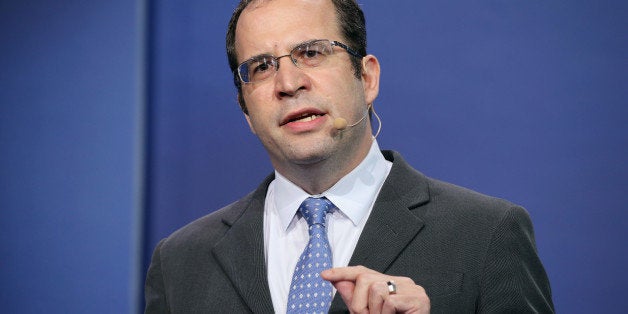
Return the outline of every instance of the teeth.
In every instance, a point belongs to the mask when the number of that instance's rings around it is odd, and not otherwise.
[[[314,114],[314,115],[310,115],[302,117],[296,120],[296,121],[303,122],[308,122],[313,120],[320,116]]]

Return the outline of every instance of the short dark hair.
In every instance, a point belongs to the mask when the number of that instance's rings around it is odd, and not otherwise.
[[[336,17],[340,27],[343,38],[338,39],[330,38],[332,40],[341,40],[359,54],[365,57],[367,44],[366,27],[364,14],[357,2],[354,0],[331,0],[336,10]],[[226,37],[226,48],[229,65],[233,75],[233,80],[238,92],[239,103],[242,110],[245,114],[249,114],[242,96],[242,87],[237,72],[238,63],[235,45],[235,35],[237,23],[242,12],[248,5],[257,0],[241,0],[233,13],[228,26]],[[362,63],[360,58],[351,58],[355,76],[360,79],[362,69]]]

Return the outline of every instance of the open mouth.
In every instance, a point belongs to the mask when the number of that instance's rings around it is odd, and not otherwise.
[[[289,123],[292,122],[308,122],[316,119],[317,118],[322,116],[322,114],[316,114],[308,113],[304,113],[304,114],[298,117],[291,119],[290,119]]]
[[[289,123],[304,123],[313,121],[325,115],[325,113],[317,110],[303,110],[305,111],[298,112],[288,116],[285,119],[281,125],[285,125]]]

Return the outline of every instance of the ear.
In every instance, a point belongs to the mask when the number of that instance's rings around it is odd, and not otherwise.
[[[243,110],[243,114],[248,124],[250,129],[253,134],[256,134],[255,130],[252,124],[247,110],[247,112],[245,112]],[[243,97],[239,94],[237,95],[238,99],[237,99],[239,104],[242,104],[242,100],[241,97]]]
[[[378,95],[379,89],[380,69],[380,65],[378,59],[373,55],[368,55],[362,58],[362,78],[364,89],[365,99],[367,104],[372,104]]]

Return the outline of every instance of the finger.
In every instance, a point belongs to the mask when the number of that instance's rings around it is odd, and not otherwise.
[[[389,296],[388,287],[385,282],[375,282],[370,285],[368,300],[368,305],[369,313],[382,313],[382,309],[385,301]]]
[[[354,282],[350,281],[338,281],[332,283],[336,289],[339,294],[340,294],[344,302],[347,306],[351,304],[353,297],[353,293],[355,286]]]
[[[406,287],[407,290],[400,294],[390,295],[385,301],[382,307],[382,313],[397,313],[402,312],[425,313],[430,313],[430,301],[422,287],[418,286]]]
[[[369,304],[369,300],[371,291],[372,284],[379,281],[383,283],[383,280],[379,274],[365,273],[361,273],[356,276],[355,281],[355,289],[354,287],[352,302],[349,304],[347,304],[353,312],[361,313],[362,312],[367,312]]]
[[[348,267],[340,267],[328,269],[321,273],[322,278],[331,282],[344,280],[351,281],[356,281],[358,276],[365,273],[379,274],[375,271],[362,266],[350,266]]]
[[[382,310],[381,313],[395,313],[408,312],[429,313],[429,302],[423,303],[419,302],[415,296],[407,295],[392,295],[388,298],[387,298],[382,306]]]

